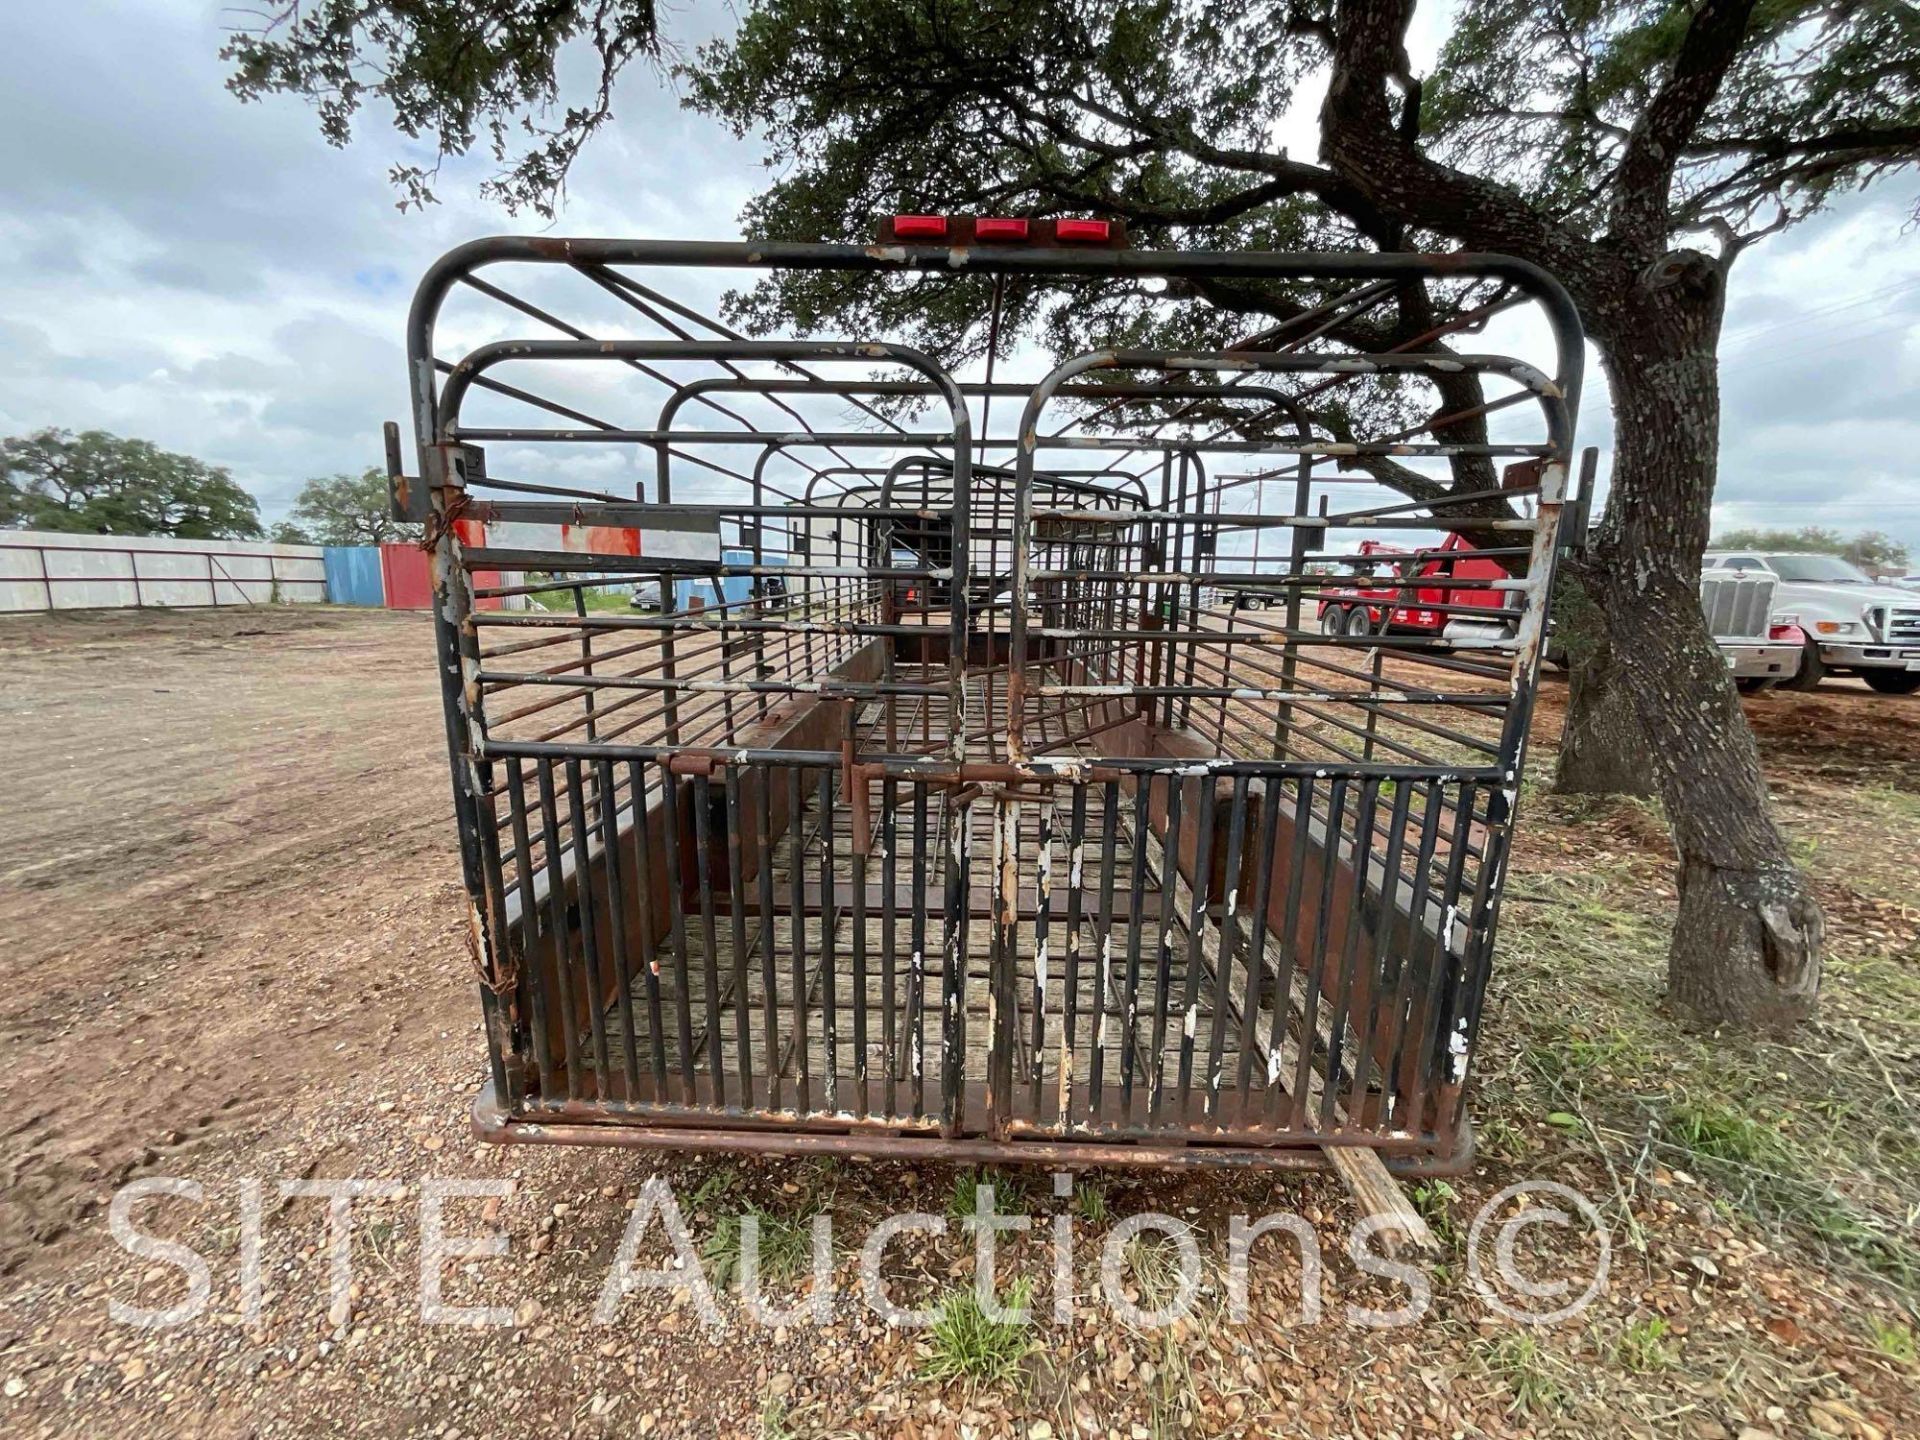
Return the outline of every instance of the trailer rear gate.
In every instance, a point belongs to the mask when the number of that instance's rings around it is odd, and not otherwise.
[[[490,1138],[773,1150],[837,1149],[1052,1161],[1314,1165],[1324,1144],[1369,1146],[1401,1170],[1460,1166],[1471,1151],[1462,1104],[1487,978],[1570,455],[1581,340],[1563,293],[1537,270],[1495,257],[1152,254],[1110,249],[782,246],[495,239],[454,251],[423,282],[411,332],[422,479],[395,478],[403,502],[428,519],[450,754],[494,1076],[475,1117]],[[962,383],[920,352],[891,343],[745,340],[659,287],[781,267],[830,269],[869,284],[1086,284],[1154,274],[1260,282],[1312,295],[1301,320],[1232,352],[1092,351],[1026,383]],[[1314,603],[1360,535],[1453,530],[1512,568],[1512,634],[1471,639],[1314,633]],[[1392,326],[1409,285],[1443,294],[1462,329],[1515,305],[1544,312],[1556,338],[1552,371],[1448,348],[1444,328],[1377,355],[1332,343],[1362,318]],[[567,277],[655,337],[608,339],[503,287],[516,269],[543,298]],[[435,354],[435,324],[449,300],[491,303],[495,339],[457,358]],[[1312,420],[1328,391],[1372,393],[1380,434],[1337,439]],[[1432,499],[1378,501],[1369,463],[1386,459],[1437,478]],[[593,453],[642,458],[634,497],[573,483]],[[608,537],[663,527],[706,539],[661,556]],[[684,598],[689,580],[720,603],[680,609],[624,607],[625,593]],[[1231,596],[1254,585],[1286,594],[1283,610],[1239,611]],[[542,608],[485,609],[511,592]]]

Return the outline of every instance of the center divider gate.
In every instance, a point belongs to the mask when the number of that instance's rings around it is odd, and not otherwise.
[[[834,1149],[1039,1161],[1316,1164],[1325,1144],[1368,1145],[1400,1171],[1464,1165],[1472,1143],[1462,1104],[1485,992],[1571,454],[1582,340],[1565,293],[1540,271],[1504,257],[1151,253],[1067,242],[1036,245],[765,245],[493,238],[451,251],[421,284],[409,330],[421,478],[394,474],[398,507],[428,521],[452,775],[493,1073],[475,1120],[487,1138],[788,1151]],[[787,269],[826,271],[841,285],[1061,286],[1080,296],[1149,279],[1268,287],[1299,299],[1294,314],[1240,349],[1082,353],[1033,383],[963,383],[921,351],[885,342],[747,339],[659,288]],[[1448,633],[1317,633],[1316,597],[1352,572],[1354,533],[1453,531],[1511,570],[1506,612],[1465,605]],[[1513,306],[1545,316],[1553,372],[1444,343]],[[619,314],[596,334],[556,312],[564,281]],[[459,302],[463,334],[498,336],[453,359],[433,347],[444,308]],[[1425,498],[1333,504],[1383,477]],[[632,498],[583,484],[639,459]],[[674,611],[675,582],[691,576],[722,603]],[[1285,602],[1256,614],[1232,602],[1254,587]],[[540,610],[483,610],[504,594],[531,594]],[[506,455],[540,480],[494,474]],[[1438,296],[1452,319],[1420,324]]]

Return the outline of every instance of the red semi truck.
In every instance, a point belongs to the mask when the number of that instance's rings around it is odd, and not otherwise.
[[[1378,541],[1361,541],[1359,551],[1370,574],[1349,582],[1332,584],[1320,594],[1318,617],[1322,634],[1355,636],[1390,632],[1442,635],[1452,623],[1456,635],[1476,632],[1490,636],[1508,633],[1512,619],[1507,613],[1517,591],[1492,586],[1511,577],[1496,561],[1479,556],[1473,545],[1456,534],[1448,534],[1440,545],[1412,552]],[[1460,584],[1475,581],[1490,582],[1484,587]],[[1485,617],[1460,611],[1487,611]]]

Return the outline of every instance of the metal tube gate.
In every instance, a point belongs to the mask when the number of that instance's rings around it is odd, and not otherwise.
[[[1582,339],[1565,292],[1533,267],[1495,256],[1154,253],[1066,247],[752,245],[496,238],[451,251],[419,287],[409,326],[420,474],[406,477],[389,434],[397,505],[428,523],[448,746],[492,1070],[475,1122],[488,1138],[787,1151],[838,1149],[1045,1161],[1309,1165],[1329,1142],[1370,1146],[1403,1171],[1464,1165],[1472,1140],[1462,1106],[1486,988],[1573,445]],[[1054,286],[1068,303],[1149,280],[1265,287],[1278,323],[1231,349],[1091,351],[1024,382],[963,381],[928,354],[889,341],[748,339],[680,297],[802,269],[850,286]],[[1516,308],[1542,317],[1552,351],[1542,367],[1448,343]],[[1451,531],[1506,578],[1456,579]],[[532,609],[482,609],[512,593]]]

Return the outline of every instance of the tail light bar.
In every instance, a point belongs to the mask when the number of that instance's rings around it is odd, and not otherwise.
[[[1086,218],[980,217],[905,214],[884,218],[879,227],[879,242],[885,244],[1001,245],[1040,248],[1077,248],[1126,249],[1128,242],[1124,221]]]

